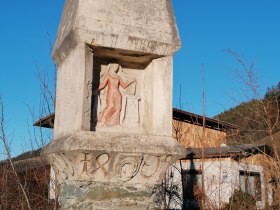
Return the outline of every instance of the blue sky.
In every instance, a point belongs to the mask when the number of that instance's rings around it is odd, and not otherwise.
[[[182,43],[182,49],[175,54],[174,61],[174,92],[173,105],[179,107],[180,85],[181,87],[181,106],[186,110],[200,114],[202,113],[202,63],[204,63],[205,72],[206,114],[211,117],[235,105],[237,101],[244,101],[240,84],[235,73],[240,67],[233,57],[227,54],[226,50],[231,49],[239,53],[248,64],[254,61],[262,92],[269,86],[274,85],[280,81],[280,12],[280,0],[274,0],[267,1],[261,0],[173,0],[173,5]],[[23,150],[27,150],[30,146],[28,142],[29,137],[27,121],[32,124],[28,107],[34,108],[36,113],[40,102],[39,85],[35,75],[36,63],[41,71],[52,74],[53,64],[50,55],[49,39],[54,42],[63,7],[64,0],[11,0],[1,2],[0,11],[1,40],[0,65],[0,91],[6,108],[7,132],[13,140],[11,144],[14,156]]]

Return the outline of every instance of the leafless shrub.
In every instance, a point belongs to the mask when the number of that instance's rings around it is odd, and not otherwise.
[[[280,186],[280,161],[279,157],[280,139],[278,133],[280,129],[279,102],[279,95],[275,94],[268,97],[263,97],[261,94],[259,81],[254,66],[254,62],[248,65],[239,54],[229,49],[228,52],[231,57],[232,55],[240,65],[241,69],[238,72],[238,78],[243,86],[243,93],[249,102],[242,105],[246,108],[237,110],[236,114],[239,118],[241,123],[241,135],[237,136],[233,141],[238,140],[242,142],[257,144],[262,143],[268,144],[272,149],[272,153],[264,152],[263,151],[261,160],[258,160],[258,164],[263,165],[266,181],[266,195],[268,192],[268,186],[270,182],[273,182],[274,205],[279,206],[276,208],[280,208],[279,198]],[[267,203],[267,208],[270,208]]]

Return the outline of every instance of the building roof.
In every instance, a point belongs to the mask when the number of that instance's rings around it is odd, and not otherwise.
[[[203,119],[205,119],[205,126],[212,129],[219,130],[224,130],[222,131],[233,129],[238,129],[239,127],[235,125],[218,120],[206,117],[189,112],[175,108],[173,108],[173,119],[176,120],[192,124],[195,124],[201,126],[203,125]],[[34,126],[49,128],[53,128],[54,125],[55,113],[52,113],[47,116],[40,119],[36,122],[35,121]]]
[[[206,117],[182,110],[174,108],[173,109],[173,119],[176,120],[189,123],[194,124],[201,126],[203,126],[203,121],[205,118],[205,127],[217,130],[221,130],[223,131],[230,130],[235,129],[233,130],[239,129],[239,127],[233,124],[232,124],[218,120],[211,118]]]
[[[53,128],[54,126],[55,113],[52,113],[40,119],[33,124],[35,126],[47,128]]]
[[[258,145],[252,145],[244,144],[246,145],[229,146],[210,148],[188,148],[187,151],[187,155],[185,159],[188,159],[215,158],[230,157],[235,159],[238,158],[246,157],[257,154],[267,154],[271,155],[271,149],[268,145],[264,144]]]

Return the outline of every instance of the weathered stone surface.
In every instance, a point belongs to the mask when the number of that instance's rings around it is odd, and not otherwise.
[[[122,49],[164,56],[171,55],[180,48],[180,41],[171,4],[171,0],[140,0],[142,1],[128,0],[66,0],[65,5],[53,54],[54,60],[59,63],[66,58],[72,49],[79,43],[87,43],[96,46],[100,46],[113,49]]]
[[[106,59],[97,58],[90,52],[90,48],[83,44],[79,44],[71,52],[58,69],[58,76],[56,104],[56,114],[54,130],[54,139],[75,133],[76,131],[83,130],[101,132],[111,132],[134,133],[146,135],[153,135],[172,136],[172,100],[173,60],[171,56],[159,58],[152,60],[145,69],[139,69],[125,68],[121,67],[124,74],[136,80],[135,95],[123,95],[123,99],[134,97],[138,98],[137,114],[139,119],[138,126],[125,125],[125,115],[128,116],[129,105],[127,100],[123,100],[122,105],[121,116],[124,123],[121,123],[120,126],[100,127],[94,125],[99,111],[98,107],[92,106],[102,100],[102,94],[94,94],[93,91],[97,91],[100,82],[100,76],[104,70],[109,65]]]
[[[153,191],[156,183],[160,183],[166,170],[170,165],[174,161],[185,156],[185,150],[175,141],[171,137],[115,134],[100,134],[93,132],[77,132],[76,134],[55,140],[44,149],[43,155],[46,156],[56,174],[56,179],[59,183],[60,204],[64,207],[61,209],[119,209],[146,209],[149,205],[152,210],[153,202]]]
[[[185,150],[170,136],[137,135],[126,133],[128,134],[114,133],[103,133],[93,132],[79,131],[74,134],[70,135],[57,139],[53,140],[44,150],[43,154],[48,154],[55,151],[59,152],[77,150],[94,150],[102,150],[106,149],[114,152],[122,152],[120,151],[129,152],[143,152],[157,154],[163,151],[167,153],[174,154],[180,153]]]
[[[44,149],[43,154],[52,166],[54,173],[54,177],[58,184],[57,190],[61,209],[105,210],[109,209],[124,210],[135,210],[154,209],[153,199],[155,186],[160,182],[166,170],[171,163],[185,156],[185,150],[172,137],[172,103],[173,55],[180,46],[180,42],[170,0],[66,0],[65,6],[53,53],[53,57],[58,66],[54,131],[54,140]]]
[[[62,209],[69,209],[73,210],[78,209],[88,210],[86,209],[106,210],[110,209],[115,210],[133,210],[150,209],[154,209],[151,200],[153,188],[149,187],[140,189],[136,187],[132,186],[120,185],[122,184],[114,185],[102,184],[94,182],[78,182],[73,183],[69,182],[62,187],[61,199]],[[62,202],[67,201],[64,203]]]

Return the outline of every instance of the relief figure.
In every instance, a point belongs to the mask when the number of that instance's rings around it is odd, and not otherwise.
[[[103,74],[105,75],[101,75],[101,81],[99,87],[99,91],[105,90],[106,88],[106,91],[104,91],[105,103],[102,104],[102,101],[100,97],[100,105],[102,106],[101,111],[98,117],[97,127],[98,126],[113,126],[120,125],[121,112],[122,108],[122,94],[120,90],[120,87],[124,89],[127,89],[132,83],[136,83],[135,79],[130,80],[132,81],[127,81],[122,78],[119,73],[120,69],[121,71],[121,66],[118,64],[113,63],[108,65],[106,69],[106,73]]]

